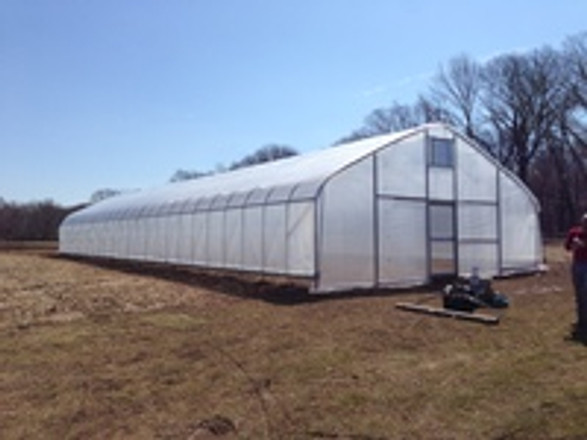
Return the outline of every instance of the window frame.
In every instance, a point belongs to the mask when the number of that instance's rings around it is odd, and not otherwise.
[[[453,169],[455,166],[455,142],[453,138],[431,137],[430,136],[428,146],[428,165],[433,167]]]

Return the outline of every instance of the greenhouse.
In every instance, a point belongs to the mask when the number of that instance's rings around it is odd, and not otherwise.
[[[475,267],[485,278],[537,270],[543,258],[537,201],[520,180],[469,139],[445,124],[427,124],[405,131],[373,137],[273,162],[110,198],[69,215],[60,226],[60,253],[71,255],[155,262],[299,277],[310,281],[314,293],[362,288],[413,286],[427,283],[440,276],[468,275]]]

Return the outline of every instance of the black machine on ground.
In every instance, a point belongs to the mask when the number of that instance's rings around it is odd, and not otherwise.
[[[488,324],[498,324],[500,316],[478,313],[474,313],[476,309],[483,307],[501,309],[506,308],[510,305],[507,297],[503,294],[493,290],[490,280],[480,279],[474,269],[472,277],[466,278],[459,278],[451,283],[446,285],[442,291],[442,301],[443,307],[433,307],[420,304],[406,303],[398,303],[395,307],[405,310],[439,316],[453,317],[459,319],[471,320]]]
[[[460,278],[448,285],[443,290],[443,307],[447,309],[471,312],[480,307],[497,308],[506,308],[510,305],[507,298],[504,294],[494,291],[489,280],[481,279],[473,275],[471,278]]]

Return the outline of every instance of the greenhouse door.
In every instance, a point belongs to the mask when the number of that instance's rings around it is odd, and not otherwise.
[[[455,275],[457,271],[456,245],[455,208],[455,204],[451,202],[430,202],[428,208],[428,218],[429,222],[428,226],[429,248],[429,272],[431,277],[448,276]]]

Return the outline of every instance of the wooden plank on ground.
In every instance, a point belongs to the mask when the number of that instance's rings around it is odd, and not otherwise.
[[[466,312],[447,309],[439,307],[435,307],[417,304],[400,302],[395,305],[398,309],[438,316],[448,317],[479,322],[487,324],[499,324],[499,317],[485,314]]]

